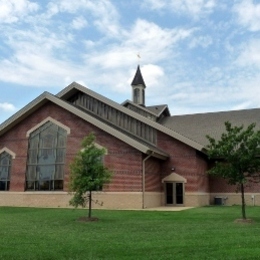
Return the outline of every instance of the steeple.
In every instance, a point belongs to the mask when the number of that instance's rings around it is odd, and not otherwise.
[[[138,65],[136,72],[136,73],[131,84],[132,88],[132,99],[134,103],[140,105],[145,106],[145,90],[146,86],[141,73],[140,66]]]

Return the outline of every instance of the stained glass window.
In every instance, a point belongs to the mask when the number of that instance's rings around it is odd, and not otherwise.
[[[63,190],[64,167],[65,159],[66,147],[67,131],[50,121],[49,121],[43,125],[39,128],[30,134],[29,139],[29,143],[27,163],[26,182],[26,190]]]
[[[9,190],[10,182],[10,172],[11,166],[12,156],[6,152],[4,152],[0,154],[0,190]]]

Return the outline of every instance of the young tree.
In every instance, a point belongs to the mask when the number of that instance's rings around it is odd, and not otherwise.
[[[103,185],[109,182],[112,174],[107,168],[103,165],[102,158],[105,153],[105,149],[99,148],[95,145],[95,137],[93,133],[91,133],[83,139],[82,143],[82,147],[74,159],[70,166],[70,183],[69,185],[70,191],[75,192],[73,197],[69,203],[75,207],[81,206],[86,207],[88,201],[89,207],[88,218],[91,218],[92,204],[92,191],[97,191],[101,189]]]
[[[246,219],[244,190],[247,181],[258,181],[260,168],[260,131],[255,131],[255,124],[250,124],[245,130],[243,126],[238,127],[236,126],[232,126],[230,122],[225,122],[226,131],[221,136],[220,140],[216,140],[208,135],[207,137],[210,144],[207,146],[209,158],[216,160],[213,168],[209,170],[209,173],[220,176],[226,179],[229,184],[237,185],[237,186],[241,193],[242,207],[242,218]]]

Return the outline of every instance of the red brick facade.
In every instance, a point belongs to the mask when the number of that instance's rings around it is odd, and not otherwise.
[[[91,132],[95,134],[97,143],[107,149],[108,153],[104,158],[106,166],[110,168],[113,172],[112,182],[105,188],[105,191],[136,191],[140,192],[142,189],[142,153],[98,128],[63,109],[49,102],[48,104],[36,111],[11,130],[4,135],[0,137],[0,150],[5,147],[6,147],[16,154],[15,158],[12,162],[10,191],[24,191],[25,187],[25,179],[28,139],[26,136],[27,132],[48,117],[51,117],[64,125],[70,129],[70,133],[67,137],[67,147],[65,165],[64,190],[68,192],[69,170],[69,165],[75,155],[79,150],[83,138]],[[154,175],[153,169],[148,172]],[[156,173],[160,172],[158,169]]]
[[[203,156],[197,153],[195,149],[192,148],[187,145],[180,142],[162,133],[158,132],[158,139],[157,144],[160,148],[169,153],[170,157],[167,161],[163,163],[162,170],[162,177],[169,175],[172,171],[173,167],[177,173],[187,179],[187,183],[185,186],[186,192],[197,192],[199,191],[208,192],[209,188],[208,183],[208,175],[205,173],[207,169],[207,163]]]
[[[96,143],[108,150],[104,158],[104,162],[107,167],[112,170],[113,174],[111,182],[103,187],[103,192],[108,195],[111,194],[119,194],[118,196],[122,197],[124,193],[128,196],[133,196],[128,206],[129,208],[138,205],[137,207],[145,207],[145,202],[148,205],[158,206],[165,205],[165,185],[162,180],[174,172],[185,179],[185,188],[184,193],[187,195],[183,205],[208,205],[210,202],[210,194],[235,193],[237,187],[229,185],[222,179],[210,176],[208,176],[207,171],[209,166],[207,157],[201,152],[163,132],[156,129],[156,148],[168,155],[168,159],[153,156],[153,154],[145,153],[107,131],[96,126],[92,123],[69,111],[53,102],[49,101],[43,105],[33,109],[35,110],[6,132],[0,135],[0,150],[6,148],[16,155],[12,161],[9,192],[23,192],[28,195],[25,191],[25,181],[28,145],[28,132],[41,124],[49,117],[70,130],[67,136],[66,154],[64,172],[64,192],[68,193],[69,173],[69,166],[72,160],[80,149],[82,139],[92,131],[96,137]],[[251,192],[258,193],[259,189],[257,184],[252,184],[246,188],[246,192]],[[127,197],[120,202],[121,208],[126,207],[128,198]],[[51,204],[56,206],[54,196]],[[31,205],[37,205],[40,203],[36,202]]]

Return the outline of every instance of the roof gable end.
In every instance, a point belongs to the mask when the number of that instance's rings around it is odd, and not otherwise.
[[[152,154],[153,156],[164,160],[168,158],[168,154],[156,148],[142,142],[142,143],[130,137],[110,126],[106,124],[94,117],[82,111],[76,107],[63,100],[59,99],[58,97],[51,94],[47,92],[45,92],[39,96],[16,113],[3,123],[0,126],[0,136],[7,132],[7,131],[11,129],[17,124],[48,102],[51,102],[75,115],[92,124],[113,136],[126,143],[143,153],[148,154]]]
[[[79,84],[80,83],[73,82],[55,96],[59,98],[68,101],[74,95],[79,91],[92,97],[106,104],[127,115],[134,118],[140,122],[144,123],[151,127],[168,135],[180,141],[197,150],[202,151],[203,151],[203,145],[200,144],[195,141],[192,140],[173,130],[172,129],[165,126],[141,115],[105,97]]]

